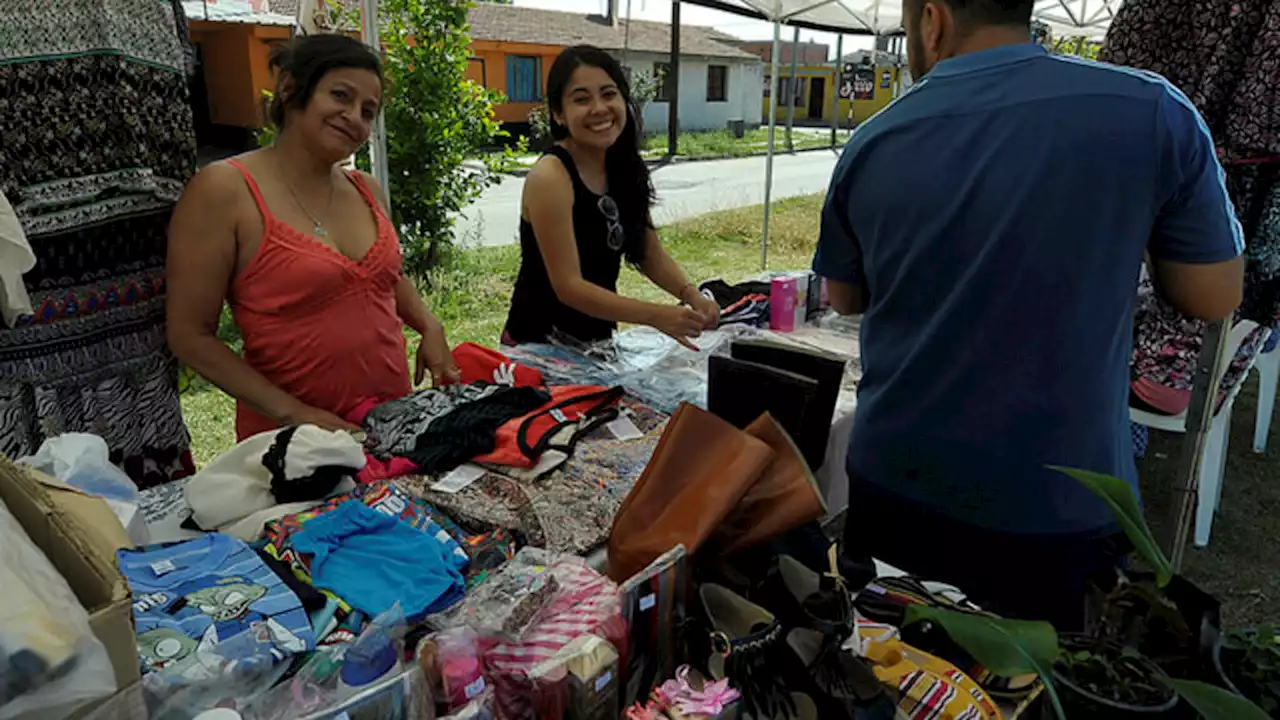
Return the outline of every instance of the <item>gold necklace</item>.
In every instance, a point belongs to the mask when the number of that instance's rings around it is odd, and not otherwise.
[[[315,235],[320,238],[326,238],[328,234],[327,230],[318,216],[310,211],[302,201],[299,195],[283,170],[283,166],[278,163],[281,175],[292,196],[296,203],[308,217],[312,221],[314,226],[313,231]],[[326,210],[331,209],[335,190],[334,183],[330,174],[330,193],[328,202],[326,206]]]

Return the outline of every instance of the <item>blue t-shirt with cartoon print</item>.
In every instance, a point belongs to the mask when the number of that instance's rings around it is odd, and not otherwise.
[[[247,545],[232,537],[214,533],[184,542],[118,551],[119,567],[131,586],[138,647],[144,672],[163,670],[195,681],[219,673],[224,664],[211,661],[218,659],[251,662],[282,658],[315,648],[315,637],[302,603]]]

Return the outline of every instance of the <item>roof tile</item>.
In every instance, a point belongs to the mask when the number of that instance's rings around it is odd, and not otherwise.
[[[632,20],[628,45],[627,19],[620,19],[616,27],[612,26],[604,16],[579,14],[481,2],[469,11],[471,35],[474,40],[500,41],[559,46],[586,44],[609,50],[620,50],[626,45],[636,52],[669,53],[671,48],[671,25],[659,22]],[[681,55],[687,55],[755,60],[759,58],[725,43],[730,36],[713,29],[692,25],[681,25]]]

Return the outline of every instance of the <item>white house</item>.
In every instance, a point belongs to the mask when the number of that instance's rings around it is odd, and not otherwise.
[[[471,77],[491,88],[505,92],[510,102],[496,109],[499,121],[520,124],[534,106],[545,100],[545,77],[556,54],[566,47],[587,43],[608,51],[637,73],[669,73],[672,35],[669,24],[618,18],[616,0],[607,15],[590,15],[480,2],[468,12],[473,51]],[[684,25],[680,27],[679,127],[684,131],[723,129],[732,121],[741,120],[748,126],[758,126],[762,121],[761,102],[764,75],[760,59],[734,46],[738,39],[708,27]],[[661,87],[662,94],[643,110],[646,133],[666,132],[668,122],[670,82]]]
[[[753,56],[750,60],[736,56],[702,56],[682,55],[680,60],[679,99],[679,125],[682,130],[724,129],[731,121],[741,120],[750,128],[762,123],[762,108],[759,99],[763,93],[763,64]],[[660,83],[658,96],[646,106],[643,113],[646,132],[666,132],[668,125],[672,83],[668,80]],[[634,73],[648,73],[670,77],[670,54],[630,51],[626,62]],[[689,28],[682,28],[682,34]]]

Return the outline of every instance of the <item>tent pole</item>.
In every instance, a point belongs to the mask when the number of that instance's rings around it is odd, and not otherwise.
[[[681,68],[680,63],[680,42],[681,4],[680,0],[672,0],[672,11],[671,53],[669,78],[664,78],[664,83],[669,79],[668,106],[668,148],[667,153],[669,161],[674,161],[678,152],[678,143],[680,83]]]
[[[1181,568],[1189,535],[1195,519],[1199,492],[1200,467],[1209,430],[1212,423],[1219,379],[1228,360],[1225,356],[1231,320],[1207,324],[1197,363],[1187,415],[1182,458],[1179,469],[1179,478],[1174,487],[1175,501],[1171,509],[1167,540],[1165,550],[1176,573]]]
[[[769,239],[774,146],[775,140],[777,101],[781,84],[779,74],[780,32],[781,22],[775,19],[771,58],[771,77],[768,125],[768,146],[766,160],[763,233],[761,244],[761,271],[767,269],[767,258]]]
[[[797,76],[798,56],[800,29],[796,26],[793,30],[793,37],[791,48],[789,92],[786,101],[788,110],[787,114],[786,137],[787,149],[789,153],[794,153],[793,134],[793,129],[795,114],[795,100],[797,93],[803,98],[803,87],[798,84],[800,80]]]
[[[833,71],[832,98],[831,143],[833,150],[838,146],[839,102],[840,75],[842,71],[843,59],[843,34],[837,34],[836,58]]]
[[[389,165],[386,130],[384,112],[380,110],[374,121],[369,141],[372,175],[382,186],[390,203],[393,188],[389,182]],[[380,42],[378,0],[361,0],[362,16],[362,41],[368,45],[381,57],[382,55]]]

